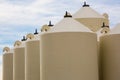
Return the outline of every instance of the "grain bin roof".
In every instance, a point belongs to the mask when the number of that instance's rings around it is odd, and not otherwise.
[[[88,7],[83,7],[79,10],[72,16],[75,18],[106,18],[100,14],[91,8],[92,7],[86,6]]]
[[[71,17],[67,17],[63,19],[53,27],[50,31],[51,32],[60,32],[69,31],[67,32],[72,31],[75,32],[73,31],[87,32],[93,32],[91,31],[85,26],[79,22],[78,22]]]

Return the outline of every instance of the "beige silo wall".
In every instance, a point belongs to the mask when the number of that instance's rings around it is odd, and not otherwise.
[[[25,80],[25,48],[23,47],[16,47],[18,48],[14,48],[13,61],[13,80]]]
[[[98,70],[97,45],[97,39],[96,34],[87,32],[56,32],[51,33],[46,33],[41,35],[41,44],[42,68],[42,80],[98,80]]]
[[[3,56],[3,80],[13,80],[13,53],[4,53]]]
[[[102,23],[105,22],[105,24],[109,26],[109,20],[105,18],[89,18],[91,19],[87,18],[76,18],[76,20],[80,22],[86,26],[91,30],[94,32],[98,31],[98,30],[102,28],[100,27],[104,24]]]
[[[102,68],[101,63],[101,59],[100,46],[100,41],[98,41],[98,62],[99,74],[99,80],[102,80]]]
[[[25,79],[26,80],[40,80],[40,47],[39,40],[30,40],[26,42],[26,47],[25,62],[25,68],[26,70],[25,71],[25,76],[26,74]]]
[[[100,39],[101,43],[100,44],[101,48],[102,60],[102,64],[103,78],[102,80],[120,80],[120,34],[112,34],[110,35],[106,35],[101,37]]]

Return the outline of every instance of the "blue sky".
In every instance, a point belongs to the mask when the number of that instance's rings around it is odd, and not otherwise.
[[[39,30],[40,30],[41,26],[48,23],[49,19],[50,21],[51,19],[54,24],[60,20],[61,19],[62,19],[64,14],[66,10],[72,13],[72,14],[76,12],[82,5],[85,0],[0,0],[0,80],[2,80],[2,76],[1,78],[2,72],[2,51],[3,47],[8,46],[13,47],[13,45],[16,40],[20,40],[22,37],[23,36],[28,33],[33,33],[36,28]],[[87,0],[87,1],[91,6],[91,7],[97,11],[102,14],[103,13],[105,12],[109,14],[110,18],[110,27],[114,27],[116,24],[120,22],[120,15],[119,17],[120,12],[120,8],[119,3],[120,5],[120,0]]]

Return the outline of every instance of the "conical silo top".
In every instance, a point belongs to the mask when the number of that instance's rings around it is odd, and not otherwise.
[[[53,27],[49,32],[75,32],[73,31],[82,32],[91,32],[90,29],[89,29],[81,23],[73,19],[71,14],[69,13],[65,13],[65,14],[64,18]]]
[[[96,11],[89,6],[91,5],[88,5],[85,1],[84,4],[81,9],[78,10],[73,16],[73,18],[106,18],[100,14]]]
[[[110,34],[120,34],[120,23],[118,23],[115,27],[111,29]]]

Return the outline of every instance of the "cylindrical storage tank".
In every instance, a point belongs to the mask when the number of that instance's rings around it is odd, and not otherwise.
[[[101,57],[102,57],[100,49],[100,36],[107,34],[109,34],[110,29],[109,28],[109,27],[103,25],[101,29],[98,31],[97,32],[98,45],[98,58],[99,70],[99,80],[102,80],[102,64],[101,66],[102,62],[101,64],[102,61]]]
[[[25,53],[25,80],[40,80],[40,43],[38,38],[37,38],[32,34],[28,34],[27,36],[28,40],[26,41],[25,48],[26,48]]]
[[[3,80],[13,80],[13,54],[12,50],[9,49],[11,48],[5,47],[3,50],[4,54],[3,55]]]
[[[18,41],[16,41],[14,45],[14,49],[13,58],[13,80],[25,80],[25,49],[24,42]]]
[[[120,80],[120,30],[119,32],[120,28],[120,25],[119,25],[114,28],[118,28],[116,29],[111,30],[111,33],[100,37],[100,45],[102,57],[102,69],[103,79],[101,80]],[[114,31],[115,30],[117,31]]]
[[[73,17],[67,14],[64,19],[54,26],[49,32],[42,34],[41,35],[41,42],[40,46],[42,59],[42,80],[98,80],[98,69],[97,50],[97,37],[95,33],[93,33],[86,27],[70,17]]]

